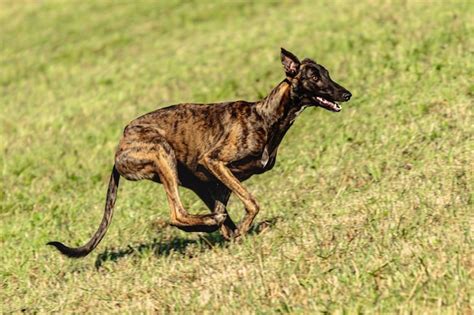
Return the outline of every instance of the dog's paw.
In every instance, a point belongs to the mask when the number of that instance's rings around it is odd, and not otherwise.
[[[227,241],[233,241],[237,235],[238,234],[238,230],[237,229],[233,230],[230,228],[224,225],[223,224],[220,228],[220,231],[223,238]]]

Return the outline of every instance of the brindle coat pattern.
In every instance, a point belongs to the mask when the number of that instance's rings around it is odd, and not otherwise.
[[[93,250],[104,236],[111,219],[120,176],[133,181],[147,179],[163,184],[170,207],[170,224],[186,231],[211,232],[219,229],[223,237],[228,240],[244,235],[249,229],[260,208],[254,197],[241,183],[253,175],[268,171],[275,165],[278,148],[284,136],[302,110],[308,106],[320,106],[333,111],[339,111],[341,107],[334,101],[348,101],[351,93],[330,79],[328,72],[324,67],[309,59],[300,62],[297,57],[282,48],[281,58],[287,77],[272,90],[265,99],[255,102],[238,101],[214,104],[181,104],[159,109],[133,120],[125,129],[117,150],[109,187],[103,220],[98,230],[87,244],[78,248],[70,248],[59,242],[47,243],[56,247],[64,254],[71,257],[83,257]],[[195,192],[211,210],[211,214],[197,215],[188,213],[181,202],[178,190],[179,185],[188,188]],[[225,208],[231,193],[235,194],[244,205],[246,214],[238,226],[232,221]]]

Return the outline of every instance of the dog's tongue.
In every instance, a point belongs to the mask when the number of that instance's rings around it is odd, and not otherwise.
[[[332,102],[321,97],[316,97],[318,101],[322,103],[322,104],[326,106],[326,108],[331,110],[337,112],[341,111],[341,106],[338,104],[334,102]]]

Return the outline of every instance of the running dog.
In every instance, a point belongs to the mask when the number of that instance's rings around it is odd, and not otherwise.
[[[258,203],[242,182],[254,175],[271,170],[275,164],[278,148],[284,136],[299,114],[307,107],[320,107],[333,112],[341,112],[341,106],[336,102],[346,102],[352,97],[351,93],[331,79],[327,70],[321,65],[310,59],[299,60],[295,55],[282,48],[280,55],[286,77],[264,99],[256,102],[238,101],[213,104],[179,104],[159,109],[139,117],[126,126],[118,146],[107,192],[105,210],[100,226],[88,243],[78,248],[71,248],[59,242],[48,242],[63,254],[70,257],[82,257],[88,255],[103,238],[111,221],[120,177],[135,181],[146,179],[163,184],[170,207],[170,225],[189,232],[212,232],[219,229],[223,237],[228,240],[246,235],[260,208]],[[179,185],[195,192],[212,212],[202,215],[191,214],[183,207],[178,190]],[[244,205],[246,214],[237,226],[228,214],[226,208],[231,193],[235,194]]]

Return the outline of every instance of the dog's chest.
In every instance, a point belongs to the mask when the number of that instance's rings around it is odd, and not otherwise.
[[[230,164],[229,167],[233,174],[240,179],[245,179],[255,174],[260,174],[269,170],[273,167],[276,157],[276,149],[274,152],[270,152],[270,151],[266,145],[260,155],[249,155],[241,159]]]
[[[268,150],[268,148],[267,146],[265,147],[260,160],[260,163],[263,168],[265,168],[268,164],[270,157]]]

